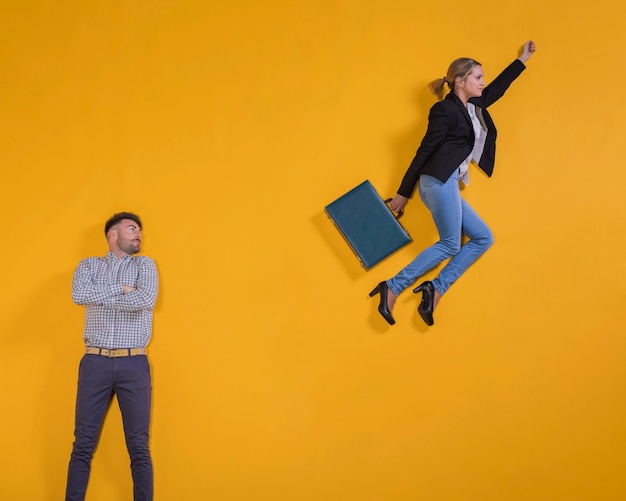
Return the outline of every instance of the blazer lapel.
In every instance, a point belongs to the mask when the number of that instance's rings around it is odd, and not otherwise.
[[[462,114],[465,118],[468,125],[470,132],[472,145],[475,140],[474,130],[472,122],[466,107],[464,106],[462,101],[451,91],[447,94],[446,98],[453,100],[460,110]]]
[[[466,107],[464,106],[462,102],[453,92],[449,92],[446,97],[447,99],[451,99],[457,105],[460,110],[470,126],[471,128],[472,126],[471,119],[468,112]]]

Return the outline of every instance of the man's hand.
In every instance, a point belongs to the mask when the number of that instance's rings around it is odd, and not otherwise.
[[[124,294],[128,294],[129,293],[137,290],[136,288],[128,285],[122,285]]]

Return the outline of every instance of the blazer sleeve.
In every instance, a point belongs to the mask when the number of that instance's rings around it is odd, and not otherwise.
[[[449,114],[446,109],[444,101],[441,101],[432,106],[429,114],[427,130],[412,162],[406,172],[397,193],[407,198],[411,198],[415,189],[419,176],[421,170],[433,153],[442,143],[446,137],[450,128],[451,121]]]
[[[503,70],[489,85],[485,87],[481,96],[477,98],[470,99],[470,101],[477,106],[484,108],[488,107],[502,97],[512,83],[527,67],[519,59],[515,59],[512,63]]]

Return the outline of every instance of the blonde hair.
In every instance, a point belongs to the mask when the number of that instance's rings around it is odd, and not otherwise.
[[[455,83],[457,78],[465,79],[471,72],[474,67],[481,64],[472,58],[458,58],[451,63],[445,77],[434,80],[428,84],[429,89],[441,100],[444,94],[444,85],[447,84],[451,91],[454,91]]]

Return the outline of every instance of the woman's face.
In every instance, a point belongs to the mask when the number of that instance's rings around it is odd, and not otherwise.
[[[484,86],[485,86],[483,69],[481,65],[475,65],[472,69],[470,74],[463,80],[460,80],[458,89],[462,91],[467,99],[474,97],[481,97]]]

